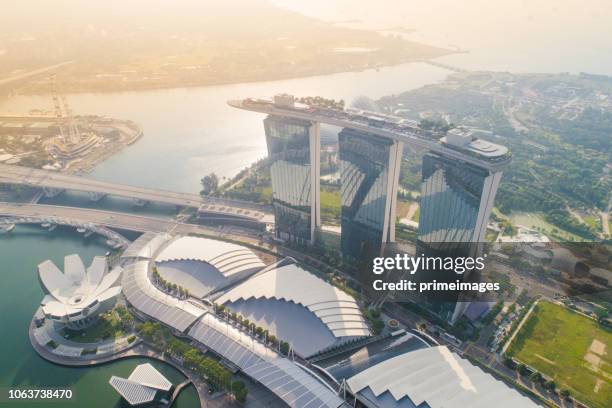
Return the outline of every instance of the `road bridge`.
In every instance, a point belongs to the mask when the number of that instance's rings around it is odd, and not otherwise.
[[[182,207],[198,209],[203,206],[210,212],[219,213],[229,217],[244,218],[266,224],[274,223],[274,218],[266,206],[235,200],[211,197],[202,197],[197,194],[160,190],[112,183],[50,171],[4,164],[0,164],[0,184],[12,184],[25,185],[33,187],[42,188],[47,196],[51,197],[65,190],[85,192],[89,193],[92,199],[96,200],[106,195],[116,196],[133,199],[140,204],[151,202],[162,203]]]
[[[202,235],[224,240],[229,237],[248,245],[258,245],[260,238],[256,231],[234,227],[215,228],[202,225],[185,223],[169,218],[162,218],[84,208],[37,204],[27,204],[0,202],[0,216],[11,217],[29,217],[39,219],[69,220],[74,225],[94,225],[115,229],[139,232],[147,232],[166,233],[180,235]]]

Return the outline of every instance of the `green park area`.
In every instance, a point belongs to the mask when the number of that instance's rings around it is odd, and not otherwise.
[[[600,325],[594,320],[559,305],[547,302],[539,302],[530,316],[515,338],[507,353],[517,360],[537,370],[547,377],[552,378],[559,389],[566,389],[576,398],[593,408],[612,406],[612,331]]]
[[[120,337],[130,330],[133,324],[134,320],[133,316],[129,313],[125,307],[118,307],[105,313],[101,314],[97,322],[91,326],[81,330],[72,330],[65,327],[60,334],[65,338],[69,340],[81,343],[94,343]]]

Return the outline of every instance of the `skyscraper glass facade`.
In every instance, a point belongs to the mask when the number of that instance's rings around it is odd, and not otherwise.
[[[264,121],[271,175],[275,221],[276,236],[281,239],[302,242],[311,242],[318,211],[318,163],[314,158],[318,157],[319,141],[311,138],[318,138],[318,132],[312,132],[314,125],[310,122],[293,119],[269,116]]]
[[[423,157],[419,225],[417,240],[417,255],[423,255],[427,257],[455,258],[480,256],[488,221],[501,173],[492,173],[485,169],[433,153],[428,153]],[[418,273],[418,278],[422,281],[442,281],[453,282],[457,279],[470,280],[478,278],[469,272],[459,275],[451,270],[429,270]],[[433,309],[445,315],[452,316],[451,321],[457,317],[459,310],[455,299],[449,298],[448,292],[438,296],[434,294],[429,299],[433,304]]]
[[[489,172],[484,169],[431,153],[424,155],[422,167],[422,185],[420,203],[419,230],[418,236],[419,240],[429,243],[456,243],[473,242],[477,237],[478,220],[481,209],[481,201],[486,180],[489,176]]]
[[[389,229],[394,226],[394,222],[390,218],[392,199],[396,193],[395,187],[397,178],[394,160],[390,160],[397,151],[397,147],[394,141],[344,128],[339,134],[339,149],[341,192],[341,250],[343,255],[356,259],[372,256],[378,256],[381,251],[383,242],[389,241]]]

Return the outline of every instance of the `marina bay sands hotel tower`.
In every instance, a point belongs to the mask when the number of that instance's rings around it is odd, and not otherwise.
[[[403,146],[409,144],[427,152],[423,158],[421,204],[417,245],[417,250],[439,249],[450,243],[470,243],[484,241],[485,231],[504,166],[510,162],[511,156],[507,148],[476,138],[472,132],[462,129],[453,129],[445,135],[422,129],[415,122],[392,116],[351,109],[341,109],[297,103],[291,95],[275,95],[273,100],[252,98],[228,102],[233,107],[267,114],[264,125],[271,170],[276,236],[280,239],[305,243],[314,243],[321,224],[320,203],[320,122],[340,127],[338,156],[340,164],[341,202],[341,250],[344,256],[359,259],[365,254],[379,256],[385,243],[395,242],[396,203]]]

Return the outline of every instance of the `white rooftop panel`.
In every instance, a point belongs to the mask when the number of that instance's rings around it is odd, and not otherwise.
[[[247,248],[234,244],[216,240],[187,236],[178,238],[169,243],[160,253],[156,258],[156,262],[161,262],[175,260],[192,260],[210,263],[219,269],[223,273],[233,274],[239,272],[230,266],[234,257],[237,257],[236,261],[240,260],[244,261],[248,259],[245,268],[238,270],[243,271],[247,269],[260,269],[265,267],[265,264],[253,253]],[[251,254],[250,258],[245,256]]]
[[[162,374],[149,363],[144,363],[146,364],[141,364],[136,367],[128,379],[150,387],[162,390],[167,391],[172,387],[172,383],[165,378]]]
[[[64,272],[67,277],[74,283],[80,283],[85,276],[85,267],[80,257],[75,254],[65,256],[64,261]]]
[[[397,402],[406,397],[417,406],[425,403],[432,408],[481,408],[489,407],[493,404],[498,408],[523,408],[538,407],[531,400],[497,380],[444,346],[421,349],[403,354],[385,361],[367,369],[350,378],[347,383],[353,392],[358,393],[368,389],[377,397],[382,397],[388,391]]]
[[[355,300],[348,294],[294,264],[290,264],[278,268],[274,268],[256,275],[228,292],[219,298],[217,302],[223,304],[236,302],[240,300],[259,299],[276,299],[299,304],[311,311],[333,332],[337,329],[354,329],[354,333],[360,330],[360,334],[355,336],[366,336],[370,335],[368,328]],[[339,331],[334,333],[337,337],[345,332]]]
[[[112,376],[108,383],[131,405],[137,405],[147,403],[153,401],[156,395],[157,391],[155,388],[148,387],[133,381],[116,376]]]
[[[90,266],[87,271],[88,282],[90,286],[97,286],[101,281],[103,277],[108,271],[107,265],[106,258],[102,256],[95,256]]]

